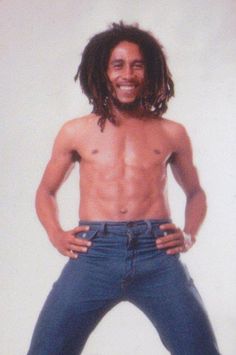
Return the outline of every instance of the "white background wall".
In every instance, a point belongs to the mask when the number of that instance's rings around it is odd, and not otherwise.
[[[34,194],[46,163],[49,158],[54,137],[64,121],[89,112],[90,108],[78,85],[74,84],[73,80],[84,46],[92,35],[106,28],[109,23],[122,19],[128,23],[139,22],[141,27],[150,30],[157,35],[165,46],[176,85],[176,97],[171,103],[167,116],[184,124],[192,138],[196,161],[203,185],[207,193],[209,209],[207,218],[201,230],[197,244],[188,254],[183,256],[202,295],[214,326],[222,354],[234,355],[236,350],[236,309],[235,305],[236,291],[235,179],[236,175],[235,162],[236,146],[235,142],[236,116],[235,93],[236,21],[234,0],[148,0],[144,1],[40,0],[2,0],[0,4],[1,26],[0,62],[1,80],[1,179],[1,231],[0,246],[1,298],[0,353],[4,355],[22,355],[26,353],[37,316],[50,289],[66,260],[53,249],[37,219],[34,209]],[[129,303],[123,303],[111,312],[92,335],[84,351],[83,355],[120,355],[167,354],[149,321]],[[59,201],[63,226],[69,229],[77,224],[77,209],[79,198],[77,190],[77,167],[59,193]],[[182,225],[184,202],[183,195],[170,176],[170,192],[173,217],[177,224]]]

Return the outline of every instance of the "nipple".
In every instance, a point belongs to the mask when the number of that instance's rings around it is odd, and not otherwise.
[[[156,154],[160,154],[161,153],[159,149],[154,149],[154,153]]]
[[[97,154],[98,153],[98,149],[93,149],[92,152],[92,154]]]

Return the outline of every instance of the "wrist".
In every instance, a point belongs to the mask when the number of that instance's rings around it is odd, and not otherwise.
[[[191,234],[184,231],[183,230],[184,244],[184,245],[187,250],[192,247],[192,246],[194,243],[194,239],[192,235]]]
[[[50,240],[52,240],[56,238],[59,234],[63,232],[62,228],[58,227],[59,228],[54,228],[47,231],[48,236]]]

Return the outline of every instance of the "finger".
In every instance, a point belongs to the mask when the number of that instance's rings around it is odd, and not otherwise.
[[[178,240],[174,240],[167,243],[163,244],[157,244],[157,248],[160,249],[168,248],[179,247],[183,247],[184,245],[182,241]]]
[[[74,238],[76,237],[72,238],[71,238],[69,243],[71,244],[69,245],[82,246],[86,246],[88,247],[92,245],[92,242],[88,240],[80,238]]]
[[[87,231],[91,228],[88,226],[78,226],[76,227],[70,231],[74,234],[82,231]]]
[[[73,250],[66,249],[60,250],[58,249],[59,252],[64,256],[66,256],[73,259],[75,259],[79,256],[77,254],[73,252]]]
[[[176,225],[172,223],[164,223],[166,224],[161,224],[160,227],[161,230],[166,230],[170,229],[168,230],[173,230],[177,229]]]
[[[184,251],[184,248],[182,247],[176,247],[174,248],[169,249],[165,252],[169,255],[172,255],[180,253]]]
[[[84,246],[79,246],[71,245],[70,247],[73,252],[86,252],[88,251],[88,247]]]
[[[167,243],[174,240],[179,240],[183,242],[184,240],[184,239],[181,233],[177,232],[177,233],[170,234],[166,236],[158,238],[156,241],[157,245],[158,245],[162,244]]]
[[[67,250],[64,255],[67,256],[72,259],[77,259],[78,258],[78,254],[76,253],[72,250]]]

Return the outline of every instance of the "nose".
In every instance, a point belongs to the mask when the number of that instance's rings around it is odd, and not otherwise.
[[[123,68],[122,77],[125,79],[129,79],[133,77],[134,76],[134,72],[131,66],[128,65]]]

